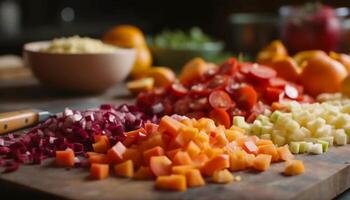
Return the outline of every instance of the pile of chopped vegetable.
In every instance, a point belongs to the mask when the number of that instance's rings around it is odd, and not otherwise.
[[[141,127],[148,119],[156,123],[157,117],[151,118],[139,111],[137,107],[133,106],[123,105],[116,107],[105,105],[101,105],[100,109],[95,109],[83,111],[74,111],[67,108],[62,114],[51,118],[31,130],[25,134],[9,134],[0,138],[0,166],[5,168],[4,172],[16,171],[21,163],[28,164],[40,164],[45,158],[54,157],[59,150],[72,149],[75,155],[83,155],[88,151],[93,150],[93,144],[96,138],[102,135],[106,137],[112,146],[117,142],[125,139],[124,132],[137,129]],[[77,157],[73,163],[77,165],[82,164]]]
[[[251,169],[258,171],[266,171],[270,166],[271,162],[286,161],[286,167],[284,173],[287,175],[296,175],[304,172],[304,166],[302,161],[294,160],[294,156],[289,150],[288,146],[276,147],[271,140],[260,139],[255,136],[249,136],[245,134],[244,129],[234,126],[227,130],[223,125],[216,126],[213,120],[206,118],[202,118],[197,120],[175,115],[171,117],[165,116],[161,119],[159,125],[151,123],[146,123],[142,128],[125,133],[125,141],[114,144],[109,141],[108,137],[102,137],[96,138],[93,148],[94,152],[88,152],[90,167],[90,177],[94,179],[103,179],[108,177],[111,166],[115,175],[120,177],[138,179],[156,179],[156,188],[170,190],[184,191],[189,187],[196,187],[205,185],[207,181],[223,184],[240,180],[240,177],[234,177],[230,171],[237,171]],[[74,164],[74,152],[69,149],[56,153],[56,162],[59,166],[66,167],[72,167]]]
[[[268,67],[254,63],[238,62],[234,57],[225,62],[218,68],[213,67],[209,68],[199,59],[195,59],[185,65],[179,79],[179,82],[175,82],[169,86],[156,89],[149,92],[141,93],[137,99],[137,104],[144,112],[161,116],[173,114],[178,114],[196,118],[207,117],[213,118],[218,123],[230,128],[232,116],[244,116],[249,122],[254,121],[257,115],[261,114],[264,110],[268,109],[272,102],[287,100],[294,100],[302,102],[313,102],[312,98],[304,94],[302,86],[285,80],[276,76],[276,71]]]

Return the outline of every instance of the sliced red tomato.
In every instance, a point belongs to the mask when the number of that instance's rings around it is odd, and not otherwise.
[[[274,87],[280,88],[284,88],[287,83],[287,81],[281,78],[277,77],[269,79],[269,86]]]
[[[190,102],[189,107],[191,109],[195,111],[201,111],[205,110],[209,108],[209,105],[208,98],[204,97],[197,99]]]
[[[185,98],[187,97],[180,99],[175,102],[174,107],[174,112],[177,114],[181,114],[183,115],[189,112],[190,110],[189,105],[192,100],[189,98]]]
[[[188,89],[184,87],[181,83],[173,83],[170,87],[170,91],[174,96],[179,97],[185,96],[188,92]]]
[[[249,62],[243,62],[239,64],[240,73],[241,72],[244,74],[248,74],[255,64],[256,66],[257,64]]]
[[[231,75],[235,74],[238,70],[238,63],[236,59],[237,58],[231,58],[229,59],[222,64],[219,69],[219,73],[222,74]]]
[[[209,113],[209,117],[214,120],[217,124],[223,125],[227,128],[229,128],[231,125],[231,118],[227,111],[225,109],[215,108]]]
[[[266,90],[266,94],[265,92],[266,99],[270,102],[277,102],[281,100],[283,98],[284,94],[284,90],[282,89],[271,87],[267,87]]]
[[[253,108],[256,103],[258,99],[257,93],[253,87],[249,85],[243,84],[236,92],[234,96],[237,104],[239,107],[245,110],[249,110]]]
[[[235,91],[239,88],[241,84],[237,81],[236,81],[234,77],[232,77],[228,79],[227,84],[225,88],[225,91],[230,94],[231,94],[231,95],[235,93]]]
[[[213,108],[217,108],[226,109],[230,108],[233,104],[231,97],[225,92],[221,90],[214,90],[209,96],[209,103]]]
[[[190,94],[193,96],[205,96],[210,95],[208,94],[212,91],[207,87],[207,84],[201,83],[197,84],[196,84],[191,87]]]
[[[250,69],[249,76],[253,79],[259,81],[265,81],[270,79],[276,77],[277,74],[275,70],[271,68],[261,65],[255,65]]]
[[[285,95],[288,97],[292,99],[294,99],[298,98],[299,94],[298,90],[293,86],[289,84],[287,84],[284,89]]]
[[[228,83],[229,79],[229,76],[225,75],[216,75],[208,82],[208,86],[206,87],[213,89],[224,89]]]

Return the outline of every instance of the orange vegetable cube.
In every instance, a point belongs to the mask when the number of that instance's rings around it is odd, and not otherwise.
[[[253,167],[255,156],[254,154],[246,154],[245,159],[246,163],[246,167]]]
[[[294,155],[290,152],[288,145],[283,145],[285,146],[278,147],[277,149],[279,156],[280,159],[284,161],[290,160],[294,159]]]
[[[105,154],[97,154],[95,155],[91,155],[88,159],[88,160],[90,164],[94,163],[103,164],[110,164],[110,160],[108,156]]]
[[[174,174],[180,174],[184,175],[186,174],[188,170],[193,169],[194,169],[194,166],[190,165],[179,165],[177,166],[173,166],[171,171],[173,175]]]
[[[56,151],[56,156],[55,161],[57,166],[62,167],[73,167],[75,163],[75,155],[72,149],[67,149],[63,151]]]
[[[256,156],[253,162],[253,166],[252,167],[257,170],[260,171],[266,171],[270,166],[271,161],[272,157],[271,155],[267,154],[260,154]]]
[[[171,160],[173,160],[173,159],[177,153],[178,152],[182,150],[181,148],[177,148],[177,149],[170,150],[166,152],[167,157]]]
[[[145,131],[146,129],[147,134],[152,134],[156,132],[158,130],[159,126],[156,124],[148,122],[146,122],[144,126]]]
[[[207,162],[205,164],[201,169],[201,171],[204,175],[211,176],[214,172],[215,171],[225,169],[229,167],[230,165],[229,160],[229,156],[225,154],[221,154],[213,158]]]
[[[286,163],[284,174],[289,176],[298,175],[304,173],[304,171],[305,171],[303,162],[300,160],[288,160]]]
[[[215,135],[213,136],[215,137],[211,137],[211,141],[210,142],[216,147],[217,147],[221,148],[225,146],[230,142],[227,140],[224,130],[226,129],[222,126],[218,126],[215,131],[216,132],[211,132],[211,136]]]
[[[272,161],[278,161],[279,159],[279,154],[275,145],[263,145],[259,146],[259,154],[268,154],[272,156]]]
[[[154,147],[143,152],[143,159],[146,165],[149,165],[151,157],[156,156],[163,156],[165,154],[163,148],[159,146],[155,146],[157,147]]]
[[[171,169],[172,163],[166,156],[152,156],[150,160],[150,166],[151,170],[155,176],[161,176],[168,175],[171,173]]]
[[[160,189],[169,190],[184,191],[187,189],[186,182],[186,177],[183,175],[170,175],[168,176],[158,176],[156,180],[156,188]]]
[[[261,139],[257,141],[256,144],[257,146],[268,145],[273,145],[273,142],[271,140]]]
[[[177,135],[180,128],[184,126],[183,124],[176,120],[168,116],[164,116],[160,121],[158,130],[164,131],[169,133],[173,135],[173,136]]]
[[[142,157],[142,156],[139,150],[135,148],[127,148],[124,154],[123,155],[123,161],[132,160],[133,163],[136,167],[141,166],[142,162],[143,162]]]
[[[209,160],[208,156],[204,153],[202,153],[198,154],[199,155],[193,157],[192,159],[193,163],[196,167],[201,167]]]
[[[147,167],[141,166],[134,174],[133,178],[139,180],[145,180],[154,178],[154,176],[150,168],[151,167]]]
[[[131,160],[128,160],[124,162],[116,165],[114,167],[114,171],[116,175],[122,177],[129,178],[133,177],[134,172],[134,168],[133,163]]]
[[[234,126],[234,125],[230,127],[230,130],[236,131],[241,133],[241,134],[245,133],[245,130],[244,129],[237,126]]]
[[[253,141],[247,140],[249,141],[245,141],[243,144],[242,148],[248,153],[253,154],[257,154],[259,149],[258,148]]]
[[[218,170],[214,172],[212,177],[212,181],[216,183],[225,184],[232,182],[234,180],[234,176],[226,169],[222,169],[224,170]]]
[[[240,152],[239,150],[234,152],[229,155],[230,161],[230,170],[233,171],[238,171],[246,169],[247,165],[246,158],[246,154],[245,152],[241,150]]]
[[[191,157],[193,157],[199,154],[201,151],[200,147],[195,143],[192,141],[190,141],[187,146],[186,149],[186,150]]]
[[[184,125],[188,127],[193,127],[193,121],[190,119],[182,119],[180,122]]]
[[[121,162],[123,159],[123,154],[125,153],[126,149],[126,147],[120,142],[119,142],[115,144],[112,148],[107,151],[107,154],[110,160],[115,163]]]
[[[99,180],[107,178],[109,174],[109,165],[105,164],[101,164],[93,163],[90,168],[90,176],[91,178]]]
[[[190,169],[186,172],[185,176],[186,174],[186,180],[188,187],[196,187],[205,185],[205,181],[200,172],[198,169]]]
[[[242,137],[242,133],[238,131],[234,130],[226,129],[225,132],[226,137],[229,142],[231,142],[237,140],[237,139]]]
[[[142,142],[143,143],[139,145],[140,152],[141,151],[142,151],[150,149],[154,147],[159,146],[163,148],[165,146],[164,143],[162,135],[159,133],[155,133],[157,134],[151,134],[153,135],[146,140]]]
[[[94,151],[94,152],[99,153],[106,153],[109,147],[109,146],[106,140],[105,139],[101,139],[96,142],[92,144]]]
[[[85,156],[88,158],[95,155],[100,155],[100,153],[92,152],[86,152]]]
[[[184,147],[194,138],[195,138],[198,133],[198,129],[189,127],[183,127],[179,129],[179,131],[178,135],[174,138],[172,142],[174,147]]]
[[[192,164],[192,160],[188,153],[183,151],[178,151],[180,152],[177,152],[172,161],[173,161],[173,165],[190,165]]]
[[[223,149],[221,148],[208,148],[204,150],[204,151],[209,158],[212,158],[221,154],[223,154]]]
[[[123,142],[124,145],[128,147],[139,140],[139,139],[146,138],[148,134],[146,130],[143,128],[142,128],[128,132],[125,133],[125,138]]]
[[[95,135],[94,138],[95,142],[100,142],[98,141],[103,140],[107,143],[108,149],[110,145],[109,138],[105,135]]]

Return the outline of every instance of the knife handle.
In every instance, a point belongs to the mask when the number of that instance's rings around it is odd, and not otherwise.
[[[4,113],[0,113],[0,135],[3,134],[26,127],[37,124],[39,121],[39,113],[34,111],[35,110],[22,110],[18,111]]]

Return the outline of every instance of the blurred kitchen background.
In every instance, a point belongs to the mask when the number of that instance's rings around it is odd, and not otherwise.
[[[22,46],[25,42],[49,39],[62,36],[76,35],[99,37],[114,25],[127,23],[137,25],[148,35],[155,34],[166,28],[171,29],[188,29],[194,26],[198,26],[208,34],[225,42],[227,50],[234,52],[248,51],[253,53],[273,39],[281,37],[281,21],[279,15],[280,6],[302,4],[309,1],[295,0],[273,0],[269,1],[253,0],[217,0],[195,1],[157,1],[151,0],[147,1],[133,0],[58,0],[0,0],[0,54],[7,54],[11,53],[20,54]],[[348,51],[350,38],[349,29],[349,20],[341,19],[343,27],[343,42],[339,48],[344,51]],[[335,8],[350,7],[350,0],[330,0],[321,2],[330,5]],[[341,18],[346,18],[348,14],[346,9],[336,11]]]

